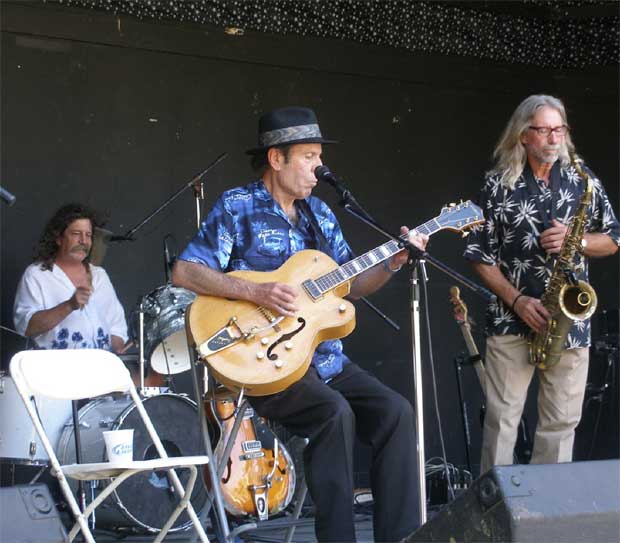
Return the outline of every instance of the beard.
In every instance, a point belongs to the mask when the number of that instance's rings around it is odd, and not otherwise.
[[[559,158],[560,152],[560,146],[546,146],[541,149],[532,150],[532,153],[537,160],[542,163],[552,164]]]

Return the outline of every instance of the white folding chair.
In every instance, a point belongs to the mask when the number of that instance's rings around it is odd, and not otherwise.
[[[185,509],[203,543],[208,543],[208,539],[192,505],[190,499],[197,476],[197,465],[205,465],[208,461],[207,456],[176,457],[172,458],[168,456],[142,403],[128,371],[121,360],[115,354],[102,350],[41,350],[37,351],[22,351],[13,356],[10,365],[10,372],[19,393],[50,460],[53,475],[57,478],[76,521],[69,534],[70,542],[81,530],[87,542],[95,542],[87,522],[89,516],[123,481],[140,472],[156,470],[166,470],[180,500],[178,505],[154,539],[155,543],[161,542],[180,514]],[[121,464],[112,464],[105,462],[67,465],[61,466],[31,401],[33,395],[66,400],[76,400],[105,395],[113,392],[129,393],[156,449],[161,458],[142,461],[131,461]],[[82,513],[65,477],[81,480],[93,480],[112,479]],[[186,468],[190,470],[189,480],[184,488],[173,468]]]

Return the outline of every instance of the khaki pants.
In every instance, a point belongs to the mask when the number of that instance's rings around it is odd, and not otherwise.
[[[513,464],[513,453],[520,419],[526,399],[529,386],[536,367],[528,364],[528,345],[524,338],[514,335],[487,337],[486,362],[486,411],[484,423],[481,462],[481,474],[495,465]],[[531,463],[535,464],[571,462],[575,428],[580,421],[588,370],[589,348],[578,348],[564,351],[559,363],[546,371],[539,371],[538,418]]]

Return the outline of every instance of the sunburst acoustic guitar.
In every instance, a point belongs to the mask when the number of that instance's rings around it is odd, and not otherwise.
[[[272,394],[283,390],[304,376],[316,347],[322,341],[344,337],[352,332],[355,326],[355,309],[351,302],[343,299],[349,292],[352,279],[366,270],[391,257],[402,249],[399,243],[392,240],[340,266],[326,254],[315,250],[303,250],[293,255],[277,270],[269,272],[233,271],[229,275],[255,282],[282,282],[298,287],[301,293],[296,301],[299,311],[295,317],[286,317],[247,301],[226,299],[210,296],[198,296],[189,309],[188,321],[191,334],[199,354],[207,363],[216,379],[231,390],[243,389],[247,395],[256,396]],[[460,204],[442,207],[441,214],[414,229],[429,236],[441,230],[464,232],[484,220],[481,208],[468,201]]]

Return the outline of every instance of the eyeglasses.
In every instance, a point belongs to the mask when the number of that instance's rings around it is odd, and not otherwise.
[[[547,127],[529,126],[528,128],[537,132],[540,136],[547,137],[552,133],[558,136],[565,136],[569,130],[569,126],[565,125],[554,127]]]

